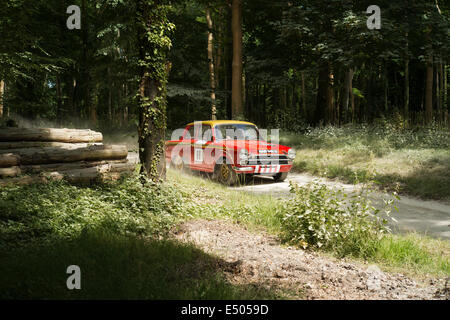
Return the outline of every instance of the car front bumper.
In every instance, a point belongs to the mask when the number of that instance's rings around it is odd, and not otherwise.
[[[292,166],[293,165],[256,165],[252,166],[235,166],[233,169],[238,173],[243,173],[262,174],[276,174],[282,172],[287,172],[291,170]]]

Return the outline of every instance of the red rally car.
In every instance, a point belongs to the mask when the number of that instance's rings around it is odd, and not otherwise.
[[[277,181],[284,181],[292,167],[295,156],[295,151],[289,147],[273,143],[268,143],[263,137],[259,129],[253,124],[249,122],[226,120],[216,120],[214,121],[198,121],[187,125],[185,129],[180,129],[173,132],[171,140],[166,141],[166,160],[170,166],[178,170],[186,168],[194,170],[212,173],[215,178],[224,184],[232,185],[238,182],[240,177],[247,175],[264,175],[271,176]]]

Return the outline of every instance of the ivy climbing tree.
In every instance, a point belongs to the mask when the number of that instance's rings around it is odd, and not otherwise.
[[[139,109],[139,124],[138,128],[139,140],[139,155],[142,166],[141,173],[156,182],[163,180],[166,174],[165,159],[166,101],[166,88],[170,65],[167,59],[167,54],[171,47],[170,35],[174,28],[173,24],[169,22],[167,16],[170,5],[168,1],[162,0],[138,0],[136,7],[136,16],[138,36],[139,78],[139,84],[137,97]]]

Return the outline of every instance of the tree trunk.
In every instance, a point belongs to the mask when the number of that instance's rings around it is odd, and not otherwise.
[[[232,74],[232,118],[235,119],[241,118],[243,115],[243,94],[242,90],[243,86],[242,80],[243,72],[242,33],[242,0],[232,0],[232,25],[233,51]]]
[[[307,119],[308,115],[308,113],[306,107],[306,97],[305,82],[305,78],[303,70],[301,73],[301,95],[303,114],[305,119]]]
[[[355,120],[355,97],[353,91],[353,81],[351,81],[350,84],[349,89],[350,97],[351,111],[351,115],[352,117],[351,120],[353,124]],[[353,80],[354,74],[354,70],[352,69],[350,69],[351,73],[352,80]]]
[[[111,71],[109,65],[107,69],[108,83],[108,119],[111,123],[112,117],[112,90]]]
[[[222,58],[224,54],[223,34],[224,26],[224,18],[223,14],[224,8],[220,6],[219,10],[217,27],[217,36],[215,37],[215,41],[217,45],[217,47],[215,51],[214,67],[215,75],[215,87],[216,89],[220,87],[220,80],[222,69]]]
[[[56,79],[56,87],[57,101],[56,120],[58,124],[59,125],[60,125],[63,117],[62,102],[62,94],[61,81],[59,76],[57,76]]]
[[[444,109],[444,86],[444,66],[442,56],[440,59],[440,80],[439,78],[440,86],[440,93],[439,97],[441,109],[441,121],[443,121]]]
[[[0,118],[3,117],[4,111],[4,104],[3,100],[4,92],[4,81],[2,80],[0,80]]]
[[[314,124],[329,124],[333,117],[333,105],[332,107],[333,99],[333,90],[332,86],[333,82],[333,75],[330,71],[329,63],[324,63],[321,68],[319,72],[318,86],[316,106],[315,114],[314,119]]]
[[[388,105],[388,90],[389,86],[388,77],[388,70],[387,63],[385,63],[384,68],[383,74],[384,98],[384,112],[386,116],[388,113],[389,106]]]
[[[167,7],[164,1],[154,1],[138,0],[137,5],[139,59],[142,66],[140,70],[140,82],[138,90],[139,120],[138,134],[139,154],[141,165],[141,174],[146,176],[155,182],[165,180],[166,176],[165,149],[166,111],[166,85],[171,64],[167,61],[167,53],[170,47],[170,39],[167,34],[168,30]],[[162,37],[166,38],[165,42],[159,41]]]
[[[208,6],[206,9],[206,18],[208,29],[208,42],[207,49],[209,69],[210,81],[210,87],[211,109],[211,120],[217,120],[216,113],[216,97],[215,92],[216,86],[214,65],[213,52],[214,48],[213,39],[213,25],[211,15],[211,10]]]
[[[405,87],[404,96],[404,119],[407,125],[408,125],[409,114],[410,94],[409,74],[409,58],[406,58],[405,62],[404,77],[405,77],[404,82],[404,89]]]
[[[343,99],[342,97],[343,103],[342,118],[343,122],[347,122],[348,118],[349,110],[349,104],[350,100],[351,92],[353,77],[353,71],[350,67],[346,72],[345,77],[344,88],[344,92]]]
[[[426,77],[426,83],[425,104],[425,116],[426,124],[430,124],[432,122],[433,114],[432,98],[433,88],[433,72],[432,57],[430,57],[428,63],[427,62]]]
[[[448,84],[447,75],[447,66],[445,62],[443,65],[443,86],[444,90],[443,95],[443,104],[445,107],[444,111],[445,117],[445,121],[447,121],[447,115],[449,110],[448,101],[448,93],[447,88]],[[449,123],[446,124],[450,124],[450,121]]]

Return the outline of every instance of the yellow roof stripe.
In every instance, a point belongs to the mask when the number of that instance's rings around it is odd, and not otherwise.
[[[230,120],[209,120],[205,121],[197,121],[200,122],[204,125],[209,125],[213,127],[216,125],[223,124],[243,124],[254,125],[253,123],[244,121]],[[190,123],[186,126],[194,125],[194,122]]]

